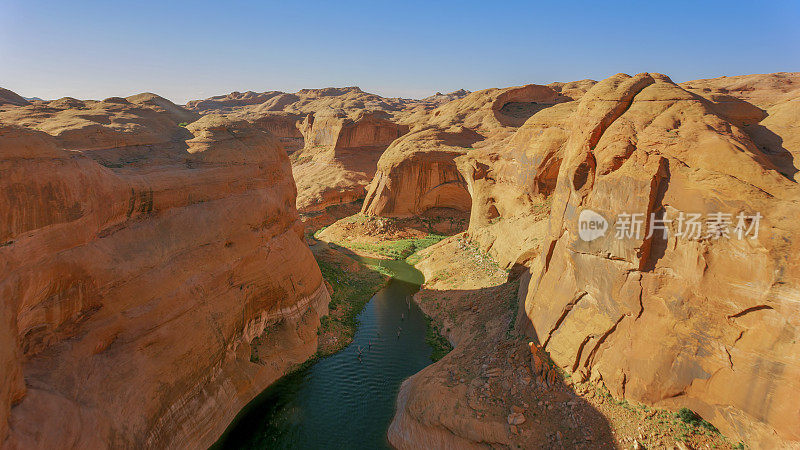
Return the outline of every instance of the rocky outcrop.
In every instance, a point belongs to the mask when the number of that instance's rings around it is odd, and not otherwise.
[[[353,119],[348,118],[344,112],[338,111],[328,111],[320,114],[309,114],[298,126],[304,138],[306,148],[323,147],[333,148],[334,153],[346,150],[366,148],[378,148],[383,151],[397,138],[408,132],[408,126],[398,124],[390,120],[386,113],[362,111]]]
[[[23,97],[8,89],[0,88],[0,107],[5,106],[19,106],[30,105],[31,103]]]
[[[718,113],[743,129],[763,152],[787,178],[800,182],[800,126],[798,126],[800,115],[800,73],[789,73],[758,74],[689,81],[680,85],[686,89],[704,97],[713,102]]]
[[[249,112],[231,115],[234,118],[246,120],[258,128],[268,132],[279,139],[281,144],[289,155],[305,146],[303,136],[297,126],[298,121],[302,118],[299,114],[279,111],[270,111],[264,112],[256,110],[251,113]]]
[[[115,159],[122,151],[132,158],[153,157],[153,153],[159,153],[163,146],[184,140],[192,136],[186,129],[178,126],[179,122],[185,115],[192,117],[190,113],[174,105],[164,108],[160,101],[146,95],[145,97],[133,96],[135,103],[122,98],[110,98],[102,101],[80,100],[68,97],[48,102],[37,102],[37,104],[11,108],[0,111],[0,122],[19,125],[44,132],[54,137],[58,147],[69,150],[92,151],[103,150],[102,156],[107,160]],[[135,152],[137,146],[140,153]]]
[[[190,123],[196,120],[201,116],[198,113],[185,109],[162,97],[152,93],[143,93],[137,95],[126,97],[127,101],[133,104],[148,106],[154,109],[163,111],[176,123]]]
[[[408,132],[408,127],[391,121],[386,113],[378,112],[360,112],[355,118],[349,118],[341,111],[327,111],[320,114],[309,114],[298,126],[304,136],[305,148],[295,156],[294,172],[298,188],[298,209],[304,213],[321,211],[331,206],[353,202],[365,198],[365,188],[375,174],[378,160],[390,144],[399,137]]]
[[[523,86],[498,89],[494,88],[473,92],[458,100],[452,101],[443,105],[432,112],[428,124],[441,128],[445,128],[456,125],[465,127],[480,133],[486,137],[492,135],[509,134],[513,132],[515,128],[520,126],[531,116],[537,112],[555,104],[570,100],[549,87],[532,84]]]
[[[459,90],[451,92],[447,94],[443,94],[440,92],[436,92],[434,95],[421,99],[421,102],[426,103],[437,106],[447,103],[451,101],[456,100],[463,98],[471,92],[464,89],[459,89]]]
[[[225,95],[212,97],[204,100],[194,100],[187,103],[186,108],[203,113],[212,113],[233,112],[239,110],[283,111],[304,115],[325,110],[341,110],[350,113],[365,110],[369,110],[389,112],[397,112],[412,104],[418,104],[415,100],[396,98],[386,98],[378,95],[365,92],[357,87],[332,87],[317,89],[304,89],[292,94],[276,91],[271,91],[260,93],[249,91],[244,93],[236,92]]]
[[[252,398],[294,364],[305,360],[316,351],[316,328],[329,300],[318,267],[302,238],[303,231],[294,207],[295,189],[288,158],[273,137],[245,123],[208,115],[184,128],[177,126],[168,112],[118,99],[87,103],[68,98],[42,108],[20,107],[15,117],[41,132],[17,125],[0,127],[0,193],[0,299],[0,446],[12,448],[205,447],[214,442],[237,412]],[[80,111],[66,107],[79,102]]]
[[[186,108],[203,114],[208,113],[217,113],[229,111],[233,108],[252,105],[259,105],[279,96],[285,94],[278,91],[271,91],[260,93],[249,91],[243,93],[235,91],[229,94],[214,96],[207,99],[197,100],[192,100],[186,103]]]
[[[404,217],[421,214],[432,208],[450,208],[468,212],[471,202],[464,180],[453,162],[455,157],[465,154],[468,147],[481,138],[471,130],[463,128],[444,131],[433,127],[413,132],[395,141],[379,159],[377,173],[370,184],[361,212],[370,215]]]
[[[534,85],[502,89],[491,89],[471,93],[460,99],[449,102],[425,115],[415,118],[422,123],[415,125],[414,131],[393,143],[379,161],[377,172],[369,187],[362,211],[366,214],[399,217],[420,214],[431,208],[438,207],[467,211],[473,203],[470,199],[467,185],[454,160],[465,154],[475,146],[486,146],[490,142],[498,142],[508,137],[529,117],[537,112],[567,100],[549,87]]]
[[[620,74],[597,84],[583,96],[569,120],[558,178],[553,192],[549,229],[525,290],[521,289],[533,334],[561,367],[582,377],[602,379],[614,395],[661,406],[692,408],[731,437],[761,448],[800,441],[800,419],[793,399],[800,390],[800,313],[800,266],[792,255],[798,253],[800,190],[751,139],[747,132],[720,111],[718,104],[680,88],[663,75],[643,74],[632,77]],[[680,218],[699,213],[705,223],[717,213],[726,214],[730,235],[717,239],[707,222],[697,238]],[[591,239],[580,238],[579,219],[587,211],[586,216],[607,221],[606,233]],[[618,237],[615,230],[626,229],[626,214],[641,214],[641,231]],[[758,236],[745,234],[760,215]],[[737,224],[745,232],[740,240],[736,235]]]
[[[593,86],[598,82],[590,79],[585,79],[583,80],[568,82],[556,82],[548,84],[547,86],[559,93],[559,94],[572,100],[578,100]]]
[[[505,267],[509,268],[516,264],[529,265],[538,254],[538,248],[549,214],[550,196],[555,188],[560,167],[564,157],[564,148],[570,134],[569,121],[577,106],[576,101],[556,105],[541,111],[534,115],[507,140],[500,144],[471,150],[467,154],[456,159],[459,170],[465,180],[472,199],[469,230],[470,237],[484,250],[488,252]]]

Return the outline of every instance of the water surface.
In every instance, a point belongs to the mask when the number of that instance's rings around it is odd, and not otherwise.
[[[322,359],[304,369],[283,377],[258,396],[240,413],[214,448],[369,449],[391,448],[386,438],[387,429],[393,416],[396,396],[401,382],[431,363],[431,349],[425,342],[426,321],[424,315],[410,298],[423,281],[422,275],[411,266],[399,261],[386,261],[397,275],[369,301],[358,317],[360,324],[352,344],[336,354]],[[363,258],[363,262],[376,263],[373,259]]]

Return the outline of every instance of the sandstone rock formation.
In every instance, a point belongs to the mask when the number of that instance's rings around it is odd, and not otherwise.
[[[184,128],[175,125],[175,111],[149,99],[111,99],[99,103],[65,99],[40,106],[21,106],[3,111],[0,132],[0,269],[0,380],[0,447],[18,448],[205,447],[214,442],[238,411],[292,364],[306,360],[316,349],[316,328],[329,300],[318,268],[302,237],[303,230],[294,207],[295,189],[288,158],[273,137],[245,123],[208,115]]]
[[[534,115],[507,140],[499,144],[471,150],[465,155],[456,159],[459,171],[465,179],[472,199],[469,232],[472,239],[506,268],[519,264],[529,265],[539,251],[550,209],[550,197],[555,188],[560,167],[564,157],[564,148],[570,134],[569,121],[577,106],[577,102],[567,102],[545,109]]]
[[[0,88],[0,107],[8,105],[13,106],[21,106],[28,105],[31,103],[21,96],[10,90],[2,88]]]
[[[568,122],[567,139],[560,151],[563,159],[553,194],[548,233],[523,294],[532,332],[561,367],[585,377],[602,378],[614,395],[667,407],[689,406],[734,439],[743,439],[754,446],[771,446],[800,441],[800,418],[794,398],[800,390],[800,343],[797,338],[800,328],[800,264],[791,255],[798,253],[800,189],[749,136],[743,128],[724,116],[716,103],[682,89],[660,74],[641,74],[634,77],[619,74],[596,85],[584,94]],[[730,236],[718,239],[704,235],[697,238],[679,234],[680,214],[700,213],[704,221],[714,213],[731,214]],[[579,238],[578,217],[588,209],[608,220],[608,233],[590,242]],[[759,236],[739,239],[733,234],[738,214],[761,215]],[[617,240],[615,230],[624,224],[625,214],[643,214],[641,234]],[[650,225],[667,227],[669,236],[662,239],[659,227],[648,237]],[[533,166],[533,180],[544,175]]]
[[[469,91],[464,89],[460,89],[443,95],[441,92],[436,92],[434,95],[421,99],[421,102],[426,103],[437,106],[447,103],[451,101],[460,99],[471,93]]]
[[[419,214],[432,207],[440,207],[468,210],[471,204],[466,182],[456,167],[455,158],[464,154],[475,146],[485,146],[508,137],[532,115],[536,112],[568,100],[549,87],[536,85],[499,89],[491,89],[470,93],[461,99],[452,101],[413,119],[419,122],[412,133],[394,142],[378,162],[378,171],[370,186],[362,211],[367,214],[399,217]]]
[[[242,107],[248,107],[256,105],[263,110],[284,111],[303,115],[328,109],[341,110],[352,112],[359,110],[379,110],[388,112],[399,111],[409,105],[418,102],[410,99],[386,98],[362,91],[359,87],[350,87],[336,88],[332,87],[319,89],[304,89],[292,94],[276,91],[258,93],[250,91],[243,93],[236,92],[226,95],[213,97],[203,100],[194,100],[187,103],[187,109],[205,113],[226,113],[233,112]]]
[[[167,113],[172,120],[177,123],[190,123],[198,119],[201,116],[195,112],[187,110],[162,97],[152,93],[143,93],[136,95],[127,97],[126,100],[133,104],[150,106],[157,110],[160,109]]]
[[[281,144],[289,155],[303,148],[304,144],[303,136],[297,125],[302,118],[300,114],[288,112],[263,110],[259,107],[251,110],[246,110],[236,113],[230,114],[230,118],[244,120],[278,138]]]
[[[366,192],[365,187],[375,174],[378,160],[390,144],[399,137],[408,132],[408,126],[398,124],[390,120],[387,114],[380,112],[359,112],[355,117],[351,118],[341,111],[329,110],[318,114],[309,114],[298,126],[303,134],[305,146],[303,150],[296,155],[294,170],[298,188],[298,208],[303,212],[320,211],[332,205],[347,203],[364,198]]]
[[[455,157],[464,154],[469,146],[481,139],[480,135],[467,128],[454,129],[446,131],[435,128],[426,128],[406,135],[394,142],[378,160],[378,170],[369,187],[362,209],[364,214],[398,217],[404,217],[421,214],[434,207],[451,208],[462,211],[469,211],[471,201],[464,182],[453,161]]]
[[[753,141],[786,177],[800,182],[798,171],[800,167],[800,128],[798,118],[800,118],[800,73],[775,73],[738,76],[699,80],[682,83],[681,86],[714,102],[717,112],[743,128]]]
[[[408,126],[399,125],[391,121],[388,114],[378,112],[360,111],[354,119],[348,118],[344,111],[328,110],[321,113],[308,115],[298,126],[303,135],[306,147],[327,147],[338,153],[353,149],[370,148],[379,148],[383,150],[397,138],[408,132]]]
[[[387,98],[365,92],[356,87],[304,89],[294,93],[271,91],[260,93],[250,91],[242,93],[235,92],[202,100],[190,100],[185,107],[202,114],[219,113],[229,114],[236,119],[244,119],[277,136],[289,153],[304,148],[303,136],[294,123],[302,120],[310,114],[320,117],[346,117],[355,122],[362,113],[384,113],[381,118],[397,123],[412,124],[420,116],[424,116],[436,107],[451,101],[462,98],[470,92],[461,90],[446,94],[438,94],[419,100],[396,98]],[[315,133],[320,133],[322,126],[319,122]],[[329,130],[330,136],[336,135],[337,131]]]
[[[69,150],[93,151],[104,150],[103,157],[115,158],[120,148],[130,154],[133,147],[154,146],[144,152],[158,152],[161,145],[177,142],[188,138],[192,135],[177,125],[182,118],[195,116],[163,98],[149,97],[153,94],[142,94],[142,96],[134,96],[135,104],[123,98],[111,98],[101,101],[83,101],[68,97],[48,102],[37,102],[37,104],[0,110],[0,122],[19,125],[45,132],[55,138],[59,147]],[[133,158],[137,158],[141,155],[129,155]]]

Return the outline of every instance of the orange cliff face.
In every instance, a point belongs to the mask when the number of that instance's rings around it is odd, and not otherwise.
[[[303,213],[324,211],[329,206],[354,202],[363,198],[365,194],[365,187],[375,174],[378,160],[391,143],[408,132],[410,127],[393,122],[387,113],[380,111],[362,111],[355,113],[350,117],[343,111],[327,110],[318,114],[309,114],[297,124],[304,137],[305,148],[293,156],[297,158],[293,168],[298,186],[298,209]]]
[[[437,196],[444,206],[463,208],[453,197],[471,201],[468,237],[507,268],[525,268],[518,297],[523,307],[517,326],[547,351],[554,361],[577,379],[601,380],[615,396],[670,409],[690,408],[722,430],[730,439],[765,448],[796,445],[800,440],[796,395],[800,390],[800,266],[795,256],[800,250],[800,188],[797,183],[800,157],[795,121],[800,98],[798,74],[768,74],[695,81],[678,85],[662,74],[617,75],[601,82],[554,83],[548,87],[568,98],[539,105],[523,125],[495,120],[494,109],[458,105],[477,97],[476,93],[433,110],[427,121],[393,143],[381,158],[362,212],[384,216],[422,214],[429,204],[419,200],[446,187],[455,194]],[[758,237],[694,238],[678,235],[676,218],[681,214],[700,214],[704,221],[714,213],[729,215],[735,227],[737,214],[761,215]],[[647,237],[649,221],[643,222],[643,234],[638,238],[616,239],[617,220],[624,213],[670,220],[667,238]],[[580,239],[578,219],[585,209],[598,213],[608,222],[607,234],[591,241]],[[415,378],[405,389],[410,398],[430,399],[433,386]],[[468,131],[479,135],[470,141],[455,139]],[[524,101],[517,104],[500,110],[525,111]],[[422,411],[422,403],[410,403],[404,411]],[[441,168],[453,165],[459,172],[453,175]],[[421,439],[437,436],[430,430],[417,437]]]
[[[303,231],[294,205],[296,192],[288,158],[274,137],[247,124],[211,115],[182,128],[176,125],[180,111],[150,97],[87,102],[71,99],[0,108],[0,116],[7,125],[0,126],[0,269],[0,380],[0,446],[13,448],[210,446],[238,411],[291,365],[305,360],[316,351],[316,329],[329,301],[317,264],[301,237]]]
[[[507,138],[530,117],[541,110],[572,99],[549,87],[536,85],[499,89],[489,89],[471,93],[461,98],[448,102],[429,112],[414,116],[412,132],[396,140],[381,157],[378,163],[378,170],[369,187],[361,212],[371,215],[401,217],[421,214],[431,208],[449,208],[469,212],[471,203],[468,184],[457,168],[456,158],[465,154],[474,147],[483,147]]]
[[[796,170],[786,163],[798,154],[785,148],[788,157],[756,144],[757,125],[772,127],[766,114],[752,114],[755,105],[705,97],[686,91],[661,74],[642,74],[632,77],[620,74],[598,83],[573,104],[557,105],[535,115],[509,140],[494,147],[471,151],[458,161],[474,198],[469,234],[481,238],[508,263],[523,262],[531,268],[520,290],[530,332],[560,366],[584,379],[601,379],[615,396],[676,409],[684,406],[695,410],[730,437],[761,447],[800,442],[796,395],[800,390],[800,321],[800,266],[795,256],[800,249],[800,190],[794,178]],[[691,238],[679,235],[675,218],[683,214],[729,214],[735,226],[738,213],[761,216],[757,238]],[[597,239],[585,240],[579,236],[579,216],[588,209],[608,220],[608,232]],[[646,220],[640,237],[616,238],[621,214],[641,214]],[[672,219],[665,239],[658,229],[647,238],[651,212],[658,219]],[[537,208],[548,202],[549,221],[538,216]],[[777,111],[796,100],[786,99],[769,109]],[[771,129],[792,141],[784,126]]]

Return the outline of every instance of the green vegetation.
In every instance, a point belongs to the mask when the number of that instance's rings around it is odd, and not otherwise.
[[[187,127],[188,123],[186,122],[182,122],[178,123],[179,128],[180,127],[185,127],[183,128]]]
[[[399,260],[404,260],[413,254],[438,242],[446,238],[448,236],[434,234],[430,234],[421,238],[417,238],[393,240],[376,243],[359,243],[351,242],[346,245],[348,248],[370,252],[392,259]]]
[[[357,316],[372,296],[385,282],[385,276],[378,272],[367,268],[356,272],[347,272],[337,264],[322,260],[317,260],[324,279],[333,287],[333,292],[329,306],[330,313],[321,319],[319,334],[329,334],[336,337],[334,346],[321,346],[320,351],[321,356],[334,353],[350,343],[358,326]]]
[[[684,407],[679,410],[676,414],[677,418],[681,420],[684,424],[695,427],[701,427],[718,434],[719,431],[716,427],[707,421],[701,418],[698,414],[693,411],[689,409]]]
[[[426,329],[426,341],[432,348],[431,360],[435,362],[441,359],[451,351],[453,347],[447,339],[441,334],[439,326],[428,316],[426,315],[427,328]]]
[[[258,353],[258,346],[260,342],[260,338],[257,336],[252,340],[251,345],[251,349],[250,362],[255,363],[259,363],[260,359]]]

